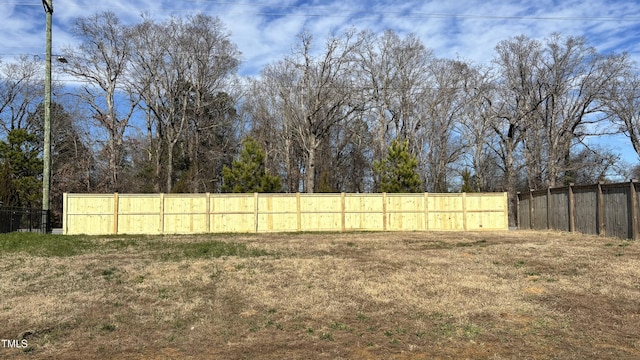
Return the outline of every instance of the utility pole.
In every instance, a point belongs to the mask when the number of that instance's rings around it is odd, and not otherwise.
[[[53,0],[42,0],[46,16],[46,45],[45,68],[45,93],[44,116],[44,142],[43,159],[44,163],[43,168],[43,181],[42,220],[48,233],[50,229],[50,200],[51,168],[51,81],[51,74],[52,26]]]

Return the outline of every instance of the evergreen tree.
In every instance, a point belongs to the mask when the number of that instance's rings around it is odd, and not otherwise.
[[[420,176],[415,172],[418,164],[416,157],[409,152],[408,141],[401,142],[397,140],[393,140],[387,156],[385,159],[374,163],[373,167],[375,172],[380,178],[380,191],[392,193],[413,193],[422,191]]]
[[[35,135],[24,129],[15,129],[9,132],[6,141],[0,141],[0,163],[2,167],[0,184],[3,188],[1,201],[5,202],[5,205],[22,206],[26,207],[38,205],[41,196],[42,184],[41,176],[43,169],[43,161],[38,157],[39,153],[37,140]]]
[[[475,189],[474,182],[475,184],[474,177],[468,169],[465,169],[461,174],[463,183],[462,186],[461,191],[467,193],[471,193],[476,192]]]
[[[225,166],[223,169],[223,181],[222,192],[242,193],[261,192],[268,192],[272,193],[281,191],[281,182],[279,176],[273,176],[266,173],[265,168],[265,153],[252,138],[247,138],[243,143],[243,148],[240,153],[239,159],[233,161],[231,168]]]

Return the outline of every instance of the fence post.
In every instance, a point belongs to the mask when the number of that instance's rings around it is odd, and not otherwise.
[[[386,209],[387,207],[386,194],[387,196],[386,192],[383,192],[382,194],[383,208],[382,206],[383,224],[383,231],[387,231],[387,218]]]
[[[118,192],[114,193],[114,212],[113,217],[114,215],[113,222],[113,234],[116,235],[118,234],[118,221],[119,201],[119,197]]]
[[[296,213],[297,227],[297,231],[300,232],[301,230],[301,204],[300,193],[298,192],[296,192]]]
[[[424,222],[425,226],[425,230],[429,231],[429,219],[428,214],[429,216],[428,203],[428,194],[426,191],[424,194],[424,215],[425,217]]]
[[[575,232],[575,209],[574,196],[573,189],[574,183],[569,183],[568,188],[568,207],[569,224],[568,224],[570,233],[571,232]]]
[[[606,236],[606,232],[604,220],[604,199],[602,189],[602,182],[599,181],[597,184],[597,220],[598,234],[602,236]]]
[[[258,202],[259,202],[258,198],[258,194],[256,191],[254,194],[254,218],[255,232],[258,233],[258,219],[259,215],[258,208]]]
[[[518,229],[522,229],[521,224],[520,204],[520,198],[521,192],[517,192],[516,195],[516,228]],[[508,221],[507,223],[507,228],[508,226]],[[508,203],[507,201],[507,205],[508,207]]]
[[[164,234],[164,193],[160,193],[159,196],[159,232],[160,234]]]
[[[69,208],[68,210],[68,195],[67,193],[63,193],[63,209],[62,224],[63,228],[62,233],[66,235],[68,232],[68,220],[67,220]],[[0,202],[0,208],[2,204]]]
[[[210,193],[208,192],[206,192],[205,197],[206,195],[205,204],[206,208],[205,212],[206,216],[206,225],[207,233],[209,233],[211,232],[210,215]]]
[[[549,185],[547,188],[546,201],[546,208],[547,206],[546,215],[546,224],[547,230],[551,229],[551,193]]]
[[[466,231],[467,231],[467,221],[466,202],[466,194],[464,191],[462,194],[462,203],[463,221],[463,230]]]
[[[535,225],[535,211],[533,193],[533,189],[529,189],[529,203],[530,211],[529,215],[530,229],[534,229]]]
[[[215,200],[214,198],[212,202],[211,199],[211,197],[209,197],[209,203],[211,208],[210,213],[210,217],[212,217],[211,221],[210,222],[210,232],[215,232],[215,217],[216,211],[215,204]]]
[[[345,214],[345,193],[343,192],[341,192],[341,231],[344,232],[346,227],[345,221],[346,223]]]
[[[638,239],[638,203],[636,190],[635,185],[637,181],[635,178],[630,181],[630,188],[629,186],[631,203],[630,206],[630,217],[629,221],[631,222],[631,230],[632,232],[631,237],[634,241]]]

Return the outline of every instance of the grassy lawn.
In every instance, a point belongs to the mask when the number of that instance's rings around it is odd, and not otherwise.
[[[431,233],[351,233],[167,236],[126,236],[104,237],[10,234],[0,235],[0,340],[19,340],[21,348],[11,348],[0,342],[0,359],[310,359],[422,359],[426,358],[479,359],[640,359],[640,242],[557,232],[516,231],[512,232]]]

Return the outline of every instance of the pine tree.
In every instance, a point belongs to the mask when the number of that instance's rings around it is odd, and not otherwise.
[[[374,163],[374,171],[380,176],[380,191],[392,193],[413,193],[422,191],[421,187],[422,183],[420,178],[416,171],[418,163],[416,157],[409,152],[408,141],[401,142],[397,140],[393,140],[387,156],[385,159]]]
[[[279,176],[273,176],[266,173],[265,166],[265,153],[252,138],[247,138],[243,143],[243,148],[240,153],[239,159],[233,161],[231,168],[225,166],[223,169],[223,181],[222,192],[242,193],[261,192],[268,192],[272,193],[281,191],[281,182]]]
[[[42,159],[38,157],[39,152],[36,136],[24,129],[14,129],[8,133],[6,141],[0,141],[0,155],[1,175],[0,185],[3,188],[0,191],[1,200],[7,205],[28,207],[32,206],[36,207],[41,198],[42,182],[41,177],[43,166]]]
[[[461,174],[463,183],[462,186],[461,191],[467,193],[471,193],[476,192],[474,186],[474,177],[468,169],[465,169]]]

